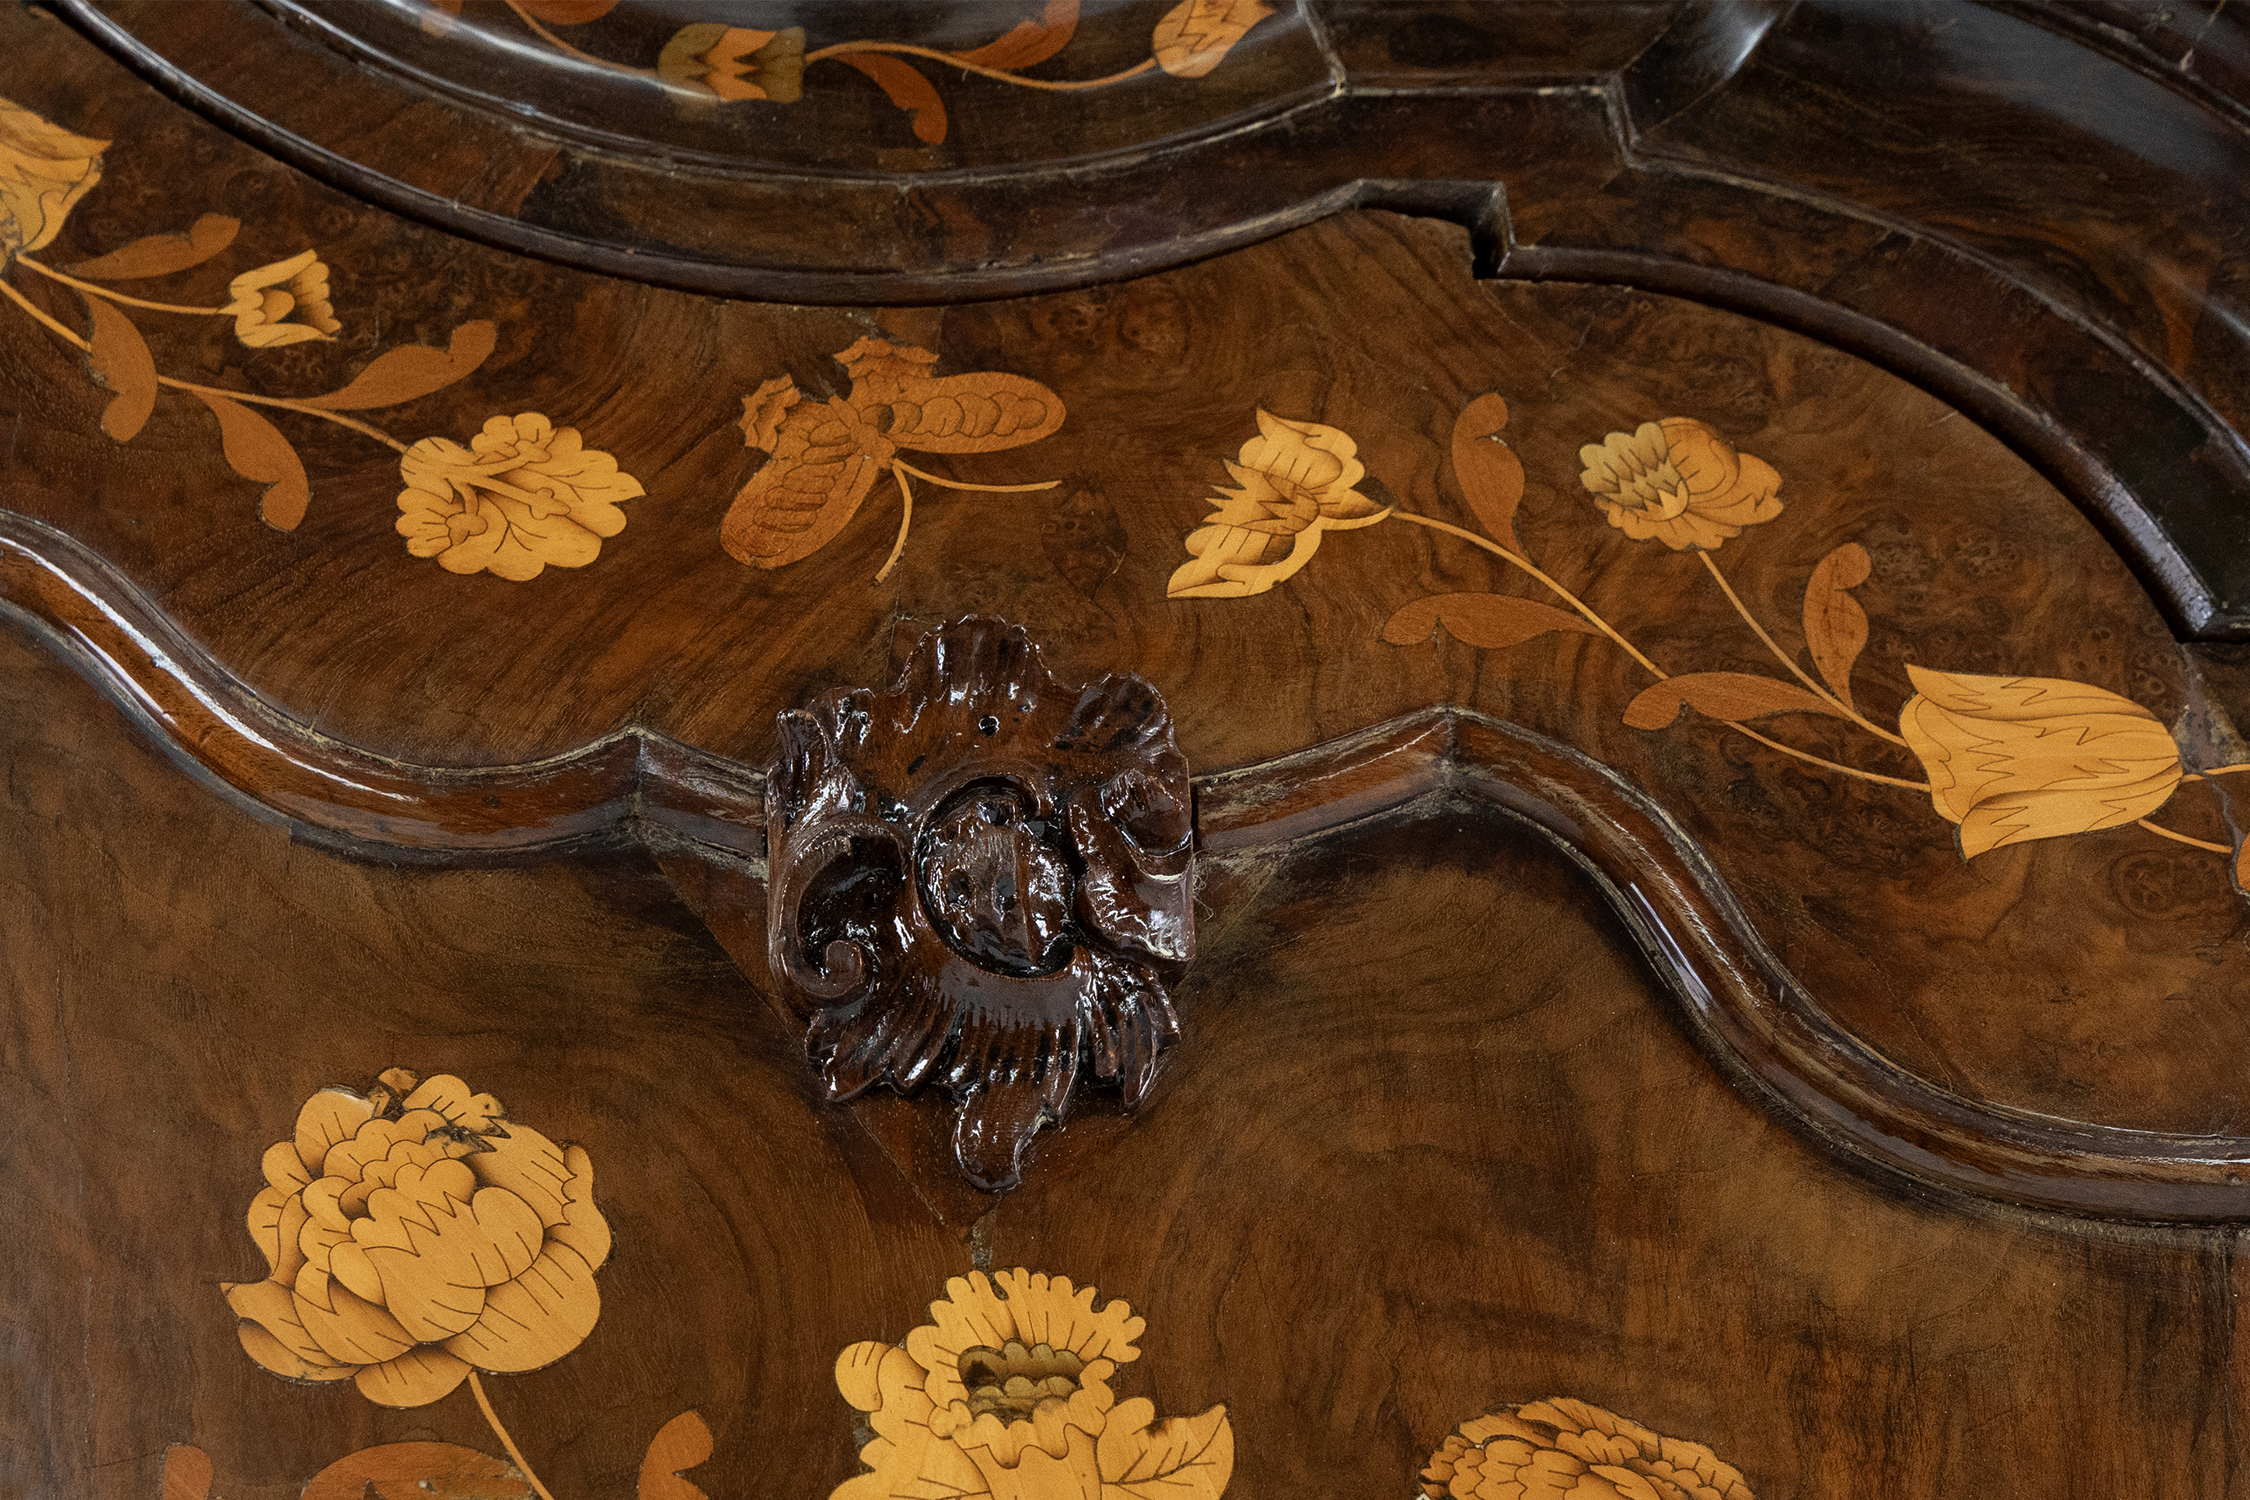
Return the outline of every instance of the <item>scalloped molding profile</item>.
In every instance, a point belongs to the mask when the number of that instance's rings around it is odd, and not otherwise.
[[[1774,956],[1707,857],[1651,797],[1571,747],[1474,712],[1437,707],[1257,765],[1195,778],[1195,845],[1202,858],[1222,862],[1416,806],[1464,802],[1500,813],[1544,837],[1586,871],[1682,1006],[1703,1045],[1739,1087],[1833,1149],[1911,1180],[2064,1214],[2151,1220],[2250,1222],[2250,1138],[2138,1131],[1971,1103],[1898,1068],[1834,1022]],[[655,733],[623,729],[563,756],[517,765],[466,769],[411,764],[375,755],[321,735],[267,703],[222,669],[107,563],[51,527],[0,512],[0,611],[21,622],[111,698],[185,770],[254,815],[289,825],[299,836],[361,858],[507,863],[611,844],[735,863],[762,880],[766,850],[764,777],[742,765]]]

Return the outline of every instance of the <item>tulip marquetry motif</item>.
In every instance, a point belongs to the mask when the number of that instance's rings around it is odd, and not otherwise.
[[[2133,826],[2153,835],[2232,857],[2237,891],[2250,898],[2250,842],[2233,848],[2150,821],[2182,785],[2249,770],[2244,764],[2189,768],[2169,729],[2144,706],[2101,686],[2045,677],[1975,675],[1907,666],[1915,691],[1899,708],[1895,730],[1879,721],[1854,693],[1853,671],[1869,640],[1870,619],[1853,591],[1872,578],[1871,555],[1855,540],[1831,547],[1804,580],[1803,665],[1730,583],[1715,554],[1784,514],[1779,471],[1695,417],[1663,417],[1577,448],[1578,485],[1624,546],[1658,545],[1699,565],[1728,609],[1786,676],[1740,671],[1670,671],[1593,603],[1537,564],[1515,534],[1525,466],[1500,436],[1510,417],[1505,398],[1488,392],[1460,411],[1451,437],[1452,485],[1475,528],[1370,499],[1389,490],[1362,466],[1354,438],[1336,427],[1256,410],[1259,432],[1226,467],[1237,486],[1220,489],[1219,509],[1184,539],[1190,559],[1171,575],[1168,598],[1237,599],[1266,593],[1306,572],[1327,533],[1404,521],[1484,550],[1544,592],[1545,599],[1495,591],[1430,595],[1393,609],[1380,634],[1392,646],[1424,646],[1446,636],[1477,649],[1508,649],[1548,635],[1602,636],[1651,679],[1624,706],[1627,727],[1660,732],[1682,722],[1683,709],[1821,773],[1922,794],[1954,830],[1965,860],[2021,843]],[[1790,714],[1840,719],[1881,743],[1871,750],[1896,768],[1849,764],[1789,743],[1752,723]]]
[[[932,1084],[958,1102],[953,1151],[963,1172],[987,1192],[1014,1186],[1034,1132],[1065,1117],[1082,1072],[1117,1087],[1127,1110],[1142,1102],[1179,1027],[1167,990],[1190,959],[1193,941],[1191,783],[1162,698],[1141,678],[1118,674],[1079,690],[1055,682],[1022,628],[971,618],[928,633],[891,690],[834,690],[779,719],[781,753],[767,774],[769,959],[774,980],[811,1015],[808,1046],[830,1100],[847,1101],[882,1083],[906,1094]]]

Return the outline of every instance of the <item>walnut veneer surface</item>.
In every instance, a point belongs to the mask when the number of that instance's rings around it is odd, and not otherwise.
[[[67,0],[0,7],[0,683],[4,1346],[0,1494],[181,1499],[806,1495],[1204,1500],[1257,1493],[1722,1497],[2245,1494],[2235,1386],[2250,1174],[2250,743],[2250,320],[2250,23],[2223,5],[1338,3],[669,4],[662,0]]]

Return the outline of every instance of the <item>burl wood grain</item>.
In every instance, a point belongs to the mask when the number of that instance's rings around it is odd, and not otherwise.
[[[47,256],[63,264],[212,211],[241,217],[240,263],[280,262],[314,238],[331,267],[337,338],[251,351],[160,321],[148,333],[161,364],[248,391],[321,391],[403,342],[441,348],[464,322],[494,322],[495,351],[470,377],[382,416],[400,439],[463,441],[497,413],[550,413],[647,490],[590,562],[519,582],[453,573],[401,545],[397,458],[361,435],[286,410],[275,415],[314,476],[304,521],[284,534],[258,518],[258,487],[232,476],[199,403],[165,395],[130,447],[99,430],[111,395],[86,380],[82,356],[20,317],[0,381],[15,412],[6,502],[91,545],[245,684],[304,728],[374,755],[431,766],[502,765],[570,752],[628,725],[753,765],[770,753],[773,708],[833,683],[886,679],[894,635],[979,610],[1035,622],[1065,676],[1139,670],[1166,694],[1192,764],[1216,770],[1290,752],[1440,702],[1519,721],[1614,766],[1680,817],[1810,993],[1882,1054],[1965,1096],[2100,1123],[2192,1131],[2242,1129],[2236,1069],[2250,992],[2226,858],[2127,829],[1993,851],[1966,865],[1926,797],[1833,778],[1695,718],[1657,734],[1621,720],[1646,678],[1606,640],[1552,636],[1503,650],[1382,640],[1396,611],[1431,594],[1522,590],[1512,570],[1456,537],[1396,523],[1333,535],[1299,574],[1257,598],[1164,598],[1260,410],[1347,433],[1366,472],[1408,511],[1453,525],[1471,521],[1449,466],[1454,418],[1477,396],[1500,393],[1527,488],[1515,522],[1522,546],[1674,670],[1774,671],[1771,660],[1695,563],[1611,529],[1578,480],[1580,448],[1664,417],[1694,418],[1778,472],[1785,513],[1727,543],[1717,560],[1752,612],[1788,633],[1816,564],[1848,543],[1870,555],[1860,707],[1889,723],[1913,689],[1904,669],[2067,678],[2124,696],[2167,725],[2187,706],[2179,649],[2128,568],[2067,499],[1968,418],[1854,358],[1766,324],[1627,289],[1472,280],[1464,232],[1432,221],[1354,214],[1200,265],[1104,290],[876,315],[705,301],[522,261],[358,208],[160,104],[102,59],[38,33],[57,61],[19,101],[121,144]],[[1003,372],[1052,390],[1070,415],[1053,435],[946,471],[973,484],[1067,483],[1037,494],[924,493],[909,543],[878,589],[896,527],[867,513],[801,562],[762,571],[725,554],[721,519],[767,455],[744,444],[742,400],[776,378],[839,394],[834,356],[868,335],[936,353],[935,372]],[[1800,718],[1786,735],[1800,750],[1916,781],[1912,756]],[[2185,787],[2164,811],[2173,829],[2211,843],[2233,842],[2213,787]],[[236,264],[221,258],[178,277],[183,300],[220,299]]]
[[[2102,1494],[2222,1495],[2239,1465],[2216,1372],[2234,1359],[2231,1236],[2038,1221],[1862,1182],[1743,1102],[1703,1059],[1576,871],[1518,835],[1446,805],[1225,869],[1182,1011],[1193,1035],[1149,1115],[1129,1121],[1099,1106],[1032,1157],[1025,1186],[983,1224],[941,1227],[847,1110],[816,1105],[795,1042],[645,864],[620,860],[453,873],[355,864],[293,845],[187,784],[77,679],[13,641],[3,647],[12,796],[0,850],[10,925],[7,1155],[15,1163],[8,1312],[27,1383],[8,1390],[0,1483],[16,1494],[151,1495],[165,1446],[191,1440],[212,1456],[218,1495],[280,1500],[352,1447],[425,1439],[492,1448],[472,1402],[383,1413],[349,1389],[279,1382],[242,1354],[218,1287],[259,1267],[240,1217],[263,1151],[313,1089],[407,1062],[456,1070],[553,1138],[585,1146],[615,1243],[592,1336],[548,1370],[485,1381],[497,1410],[556,1495],[629,1494],[651,1437],[683,1409],[702,1413],[716,1452],[689,1477],[712,1494],[823,1493],[857,1471],[851,1416],[830,1371],[849,1344],[902,1338],[974,1257],[1072,1275],[1146,1317],[1145,1355],[1117,1383],[1171,1413],[1227,1404],[1239,1492],[1397,1493],[1455,1424],[1495,1404],[1570,1394],[1712,1447],[1765,1495],[2048,1494],[2058,1464]]]

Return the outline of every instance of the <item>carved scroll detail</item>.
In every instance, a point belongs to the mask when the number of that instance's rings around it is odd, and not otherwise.
[[[777,720],[782,750],[768,773],[769,958],[775,982],[817,1008],[808,1043],[830,1099],[843,1101],[886,1081],[904,1094],[934,1082],[960,1104],[953,1145],[962,1170],[987,1191],[1014,1186],[1032,1134],[1064,1117],[1082,1066],[1119,1087],[1128,1110],[1143,1099],[1179,1029],[1166,989],[1192,955],[1192,828],[1189,774],[1160,695],[1138,676],[1112,675],[1084,689],[1064,688],[1049,675],[1022,628],[971,618],[927,634],[892,690],[834,690]]]

